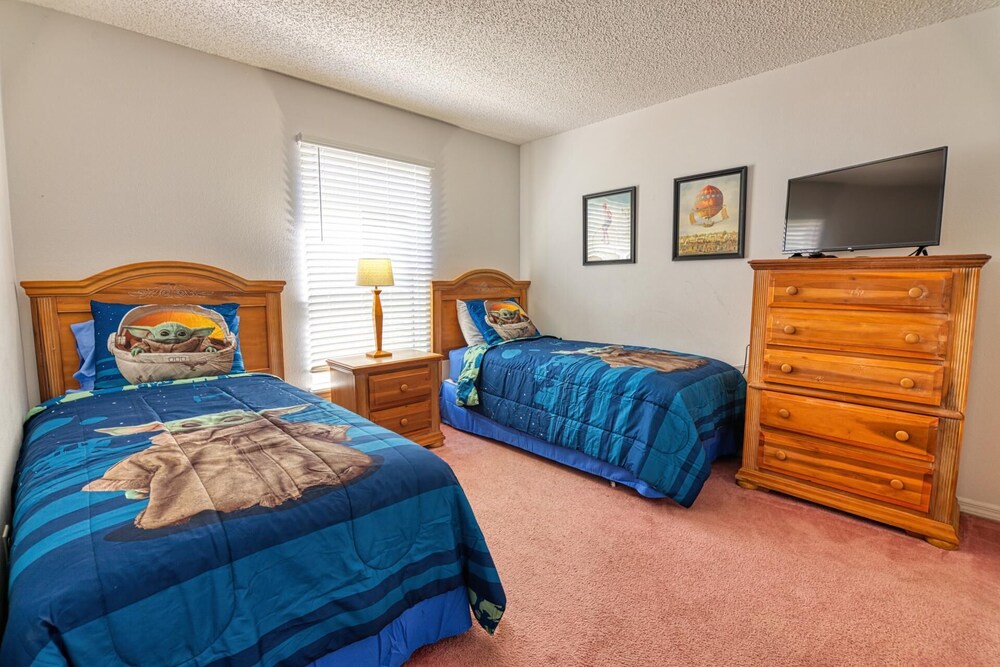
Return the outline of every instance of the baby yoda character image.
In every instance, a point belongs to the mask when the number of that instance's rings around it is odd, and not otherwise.
[[[215,328],[211,327],[190,328],[180,323],[169,321],[150,327],[133,325],[123,327],[126,331],[138,340],[130,347],[130,352],[133,357],[144,352],[217,352],[225,341],[209,338]]]
[[[504,340],[510,340],[538,335],[537,330],[523,309],[515,303],[508,301],[486,301],[484,305],[485,309],[485,320],[498,334]]]
[[[232,512],[257,506],[274,507],[299,498],[310,488],[344,486],[376,466],[375,460],[367,454],[341,444],[348,440],[349,425],[331,425],[313,422],[289,422],[280,417],[309,407],[304,404],[255,412],[238,409],[171,421],[98,429],[102,432],[116,437],[155,431],[150,447],[128,457],[109,468],[102,477],[87,484],[82,490],[91,492],[116,491],[131,499],[149,499],[148,505],[135,516],[134,525],[142,529],[156,529],[184,523],[203,511]]]
[[[556,354],[584,354],[597,357],[613,368],[617,368],[629,366],[650,368],[667,373],[679,370],[690,370],[703,366],[708,363],[708,359],[682,356],[669,352],[650,349],[628,349],[620,345],[607,345],[609,346],[583,348],[573,351],[561,351]]]

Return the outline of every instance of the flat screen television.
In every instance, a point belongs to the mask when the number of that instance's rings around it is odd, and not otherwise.
[[[789,180],[786,210],[786,222],[783,253],[812,254],[833,251],[902,247],[939,246],[944,189],[947,147],[934,149],[797,178]]]

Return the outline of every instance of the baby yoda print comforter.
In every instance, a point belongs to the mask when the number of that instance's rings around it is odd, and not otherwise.
[[[2,665],[303,665],[375,633],[410,607],[458,588],[466,589],[476,621],[492,634],[504,610],[505,596],[485,542],[462,490],[449,467],[434,454],[347,411],[267,375],[241,374],[69,394],[43,404],[30,415],[16,473],[9,616],[0,656]]]
[[[712,469],[705,445],[719,433],[742,434],[746,385],[740,372],[728,364],[712,359],[648,348],[564,340],[548,337],[490,344],[479,345],[468,348],[457,385],[457,404],[475,409],[493,421],[549,443],[583,453],[626,470],[661,493],[686,507],[692,505]]]

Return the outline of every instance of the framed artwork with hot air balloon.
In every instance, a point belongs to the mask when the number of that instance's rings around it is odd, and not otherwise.
[[[674,195],[673,260],[732,258],[744,258],[744,236],[745,230],[747,166],[674,179]]]
[[[636,202],[637,187],[625,188],[583,196],[583,265],[598,264],[636,263]]]

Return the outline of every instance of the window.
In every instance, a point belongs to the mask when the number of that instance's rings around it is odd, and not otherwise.
[[[389,257],[392,261],[394,285],[384,289],[381,296],[384,314],[383,348],[389,351],[406,347],[429,350],[430,336],[430,283],[432,272],[431,168],[424,166],[302,141],[300,145],[301,212],[305,244],[304,250],[308,305],[307,326],[309,358],[314,370],[324,369],[327,357],[359,353],[374,349],[371,288],[355,286],[357,261],[361,257]],[[313,389],[321,389],[330,385],[327,372],[313,372]]]

